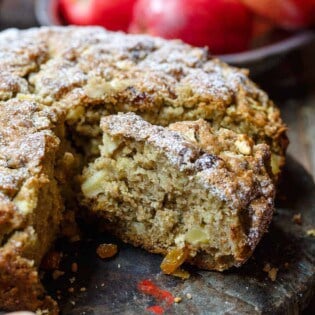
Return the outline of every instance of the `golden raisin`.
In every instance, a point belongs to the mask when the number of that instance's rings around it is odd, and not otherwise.
[[[184,263],[187,258],[189,253],[187,249],[183,248],[178,248],[170,251],[165,257],[162,262],[160,267],[161,267],[162,272],[166,274],[171,274],[180,266]]]
[[[112,257],[117,254],[118,248],[117,250],[117,245],[113,244],[100,244],[97,248],[96,252],[99,257],[103,259],[109,258]]]

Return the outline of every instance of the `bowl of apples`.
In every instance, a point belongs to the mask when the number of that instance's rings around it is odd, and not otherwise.
[[[315,40],[315,33],[312,29],[315,25],[315,0],[190,0],[45,0],[37,0],[35,10],[39,23],[43,25],[99,25],[114,31],[122,31],[130,33],[143,33],[170,39],[180,39],[189,44],[201,47],[207,47],[212,54],[232,65],[249,68],[253,76],[266,72],[279,63],[283,57],[292,51],[300,48]]]

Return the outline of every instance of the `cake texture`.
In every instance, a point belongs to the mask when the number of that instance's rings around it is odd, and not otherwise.
[[[70,217],[68,212],[77,208],[80,201],[74,201],[81,188],[74,177],[81,174],[84,167],[100,160],[107,148],[103,145],[100,151],[103,133],[99,120],[109,115],[133,112],[152,124],[167,127],[163,132],[177,132],[198,160],[201,151],[214,156],[212,171],[218,171],[229,178],[225,188],[218,183],[210,184],[223,194],[221,198],[212,191],[213,198],[236,213],[233,218],[249,219],[248,223],[236,223],[235,238],[236,247],[222,250],[224,259],[210,252],[191,249],[188,261],[202,267],[221,270],[233,265],[239,265],[247,259],[270,221],[273,189],[268,176],[276,183],[285,160],[285,152],[287,145],[286,128],[281,119],[279,110],[263,91],[248,79],[247,71],[234,68],[210,56],[207,49],[195,48],[178,41],[169,41],[148,36],[108,32],[98,27],[44,27],[20,31],[12,29],[0,33],[0,249],[0,308],[11,310],[26,309],[34,311],[48,309],[51,315],[58,312],[56,303],[46,295],[38,276],[38,268],[43,257],[60,233],[60,224]],[[155,252],[166,253],[168,248],[184,245],[183,237],[178,237],[174,246],[169,239],[167,244],[142,244],[131,236],[127,240]],[[180,170],[180,166],[170,163],[170,157],[165,156],[168,167],[176,169],[176,174],[187,181]],[[196,186],[198,174],[195,163],[191,161],[191,170]],[[165,198],[164,207],[171,207],[172,201]],[[101,211],[106,217],[103,222],[110,221],[105,211]],[[163,204],[156,203],[156,209],[162,209]],[[182,219],[170,216],[170,222]],[[124,227],[117,226],[117,231],[124,231]],[[239,230],[246,226],[250,227],[248,231]],[[241,178],[232,180],[234,175]],[[108,229],[115,225],[110,223]]]
[[[208,269],[223,270],[233,266],[239,266],[247,260],[270,222],[273,211],[274,187],[268,171],[270,164],[270,148],[264,144],[254,145],[249,137],[223,129],[215,131],[203,120],[192,122],[179,122],[169,128],[151,125],[135,114],[130,113],[103,117],[101,124],[104,133],[100,156],[83,171],[82,181],[83,205],[108,221],[106,227],[126,242],[143,247],[152,252],[166,255],[177,248],[188,252],[186,260],[202,268]]]

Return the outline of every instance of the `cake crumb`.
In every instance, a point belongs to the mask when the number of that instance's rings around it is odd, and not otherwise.
[[[314,229],[310,229],[306,231],[307,236],[310,236],[315,237],[315,229],[313,228]]]
[[[86,288],[85,287],[81,287],[80,290],[80,292],[85,292],[86,290]]]
[[[186,280],[190,278],[190,273],[187,271],[181,268],[177,268],[172,274],[172,276],[174,276],[180,278],[184,280]]]
[[[65,274],[66,273],[62,271],[57,269],[58,270],[54,270],[52,274],[52,276],[53,280],[57,280],[57,279]]]
[[[182,298],[180,297],[175,297],[174,300],[175,303],[180,303],[182,300]]]
[[[101,287],[104,287],[106,285],[103,283],[102,282]]]
[[[70,301],[70,302],[74,307],[76,303],[75,302],[75,301]]]
[[[69,280],[69,281],[72,285],[76,280],[76,278],[75,277],[71,277]]]
[[[56,251],[52,251],[48,253],[47,253],[43,259],[41,264],[41,268],[45,270],[51,270],[58,269],[62,258],[62,253]]]
[[[273,267],[268,273],[269,278],[274,282],[276,280],[278,271],[278,268]]]
[[[75,262],[74,261],[71,265],[71,271],[75,273],[78,271],[78,264]]]
[[[81,239],[80,235],[76,234],[78,235],[75,235],[70,238],[69,239],[70,243],[74,243],[80,241]]]
[[[103,243],[105,244],[101,244],[97,247],[96,252],[99,257],[103,259],[110,258],[116,255],[118,250],[116,244],[107,244]]]
[[[301,225],[302,223],[302,218],[301,213],[296,213],[298,214],[294,214],[292,218],[292,222],[294,222],[296,224]]]
[[[266,263],[263,269],[264,272],[268,273],[268,278],[269,276],[270,280],[274,282],[276,280],[278,271],[278,268],[272,267],[271,266],[269,263]]]
[[[187,293],[186,296],[186,298],[190,300],[191,298],[192,300],[192,295],[189,293]]]
[[[71,293],[75,292],[74,291],[74,289],[75,288],[72,287],[68,288],[68,292]]]
[[[36,315],[45,315],[49,314],[49,310],[46,309],[42,310],[38,309],[37,311],[36,309]]]

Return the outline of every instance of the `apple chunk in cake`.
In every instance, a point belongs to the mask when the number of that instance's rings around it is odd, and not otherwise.
[[[100,123],[104,133],[100,157],[83,170],[82,183],[83,204],[105,220],[107,228],[126,242],[142,247],[152,252],[166,255],[173,250],[181,250],[187,254],[185,260],[200,267],[207,269],[223,270],[233,266],[239,266],[247,260],[270,222],[273,210],[274,187],[268,169],[270,154],[268,146],[264,144],[254,145],[250,138],[225,129],[213,131],[208,123],[203,120],[192,122],[179,122],[166,128],[152,125],[135,114],[129,113],[104,117]]]

